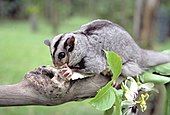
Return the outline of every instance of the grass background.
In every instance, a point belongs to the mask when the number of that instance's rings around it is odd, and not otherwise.
[[[45,21],[41,20],[39,22],[39,32],[35,33],[31,32],[29,23],[26,21],[13,21],[5,20],[0,22],[0,85],[5,84],[10,84],[19,82],[23,77],[26,72],[35,68],[41,65],[49,65],[51,64],[51,60],[48,48],[43,44],[44,39],[53,37],[52,32],[52,30]],[[96,110],[88,104],[89,99],[85,101],[81,102],[72,102],[57,106],[50,107],[36,106],[28,106],[24,107],[20,106],[14,107],[6,107],[0,108],[0,115],[38,115],[88,115],[101,115],[104,113]],[[72,31],[76,29],[81,25],[91,20],[87,18],[74,17],[69,19],[60,25],[59,29],[59,33],[67,32]],[[156,43],[155,45],[155,49],[159,50],[170,49],[170,42],[165,42],[167,43],[161,44]]]

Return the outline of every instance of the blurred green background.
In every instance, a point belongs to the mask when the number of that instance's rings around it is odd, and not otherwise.
[[[0,84],[10,84],[19,82],[23,77],[26,72],[35,68],[42,65],[52,65],[51,59],[48,48],[43,44],[43,40],[47,38],[51,38],[59,33],[63,33],[72,31],[79,28],[83,24],[98,18],[107,19],[116,23],[124,27],[133,37],[137,41],[140,46],[151,49],[159,50],[170,49],[170,13],[169,15],[170,7],[170,1],[164,0],[147,0],[153,3],[146,2],[146,0],[106,0],[108,1],[100,0],[0,0]],[[88,100],[81,102],[72,102],[64,104],[59,106],[47,107],[38,106],[16,107],[6,107],[0,108],[0,115],[60,115],[102,115],[104,112],[98,111],[93,108],[88,104]]]

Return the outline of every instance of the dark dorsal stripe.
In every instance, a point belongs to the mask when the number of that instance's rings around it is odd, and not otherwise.
[[[101,21],[95,24],[88,25],[88,26],[84,33],[88,35],[92,35],[93,33],[93,31],[102,29],[104,27],[113,26],[114,28],[114,26],[119,28],[123,30],[124,30],[124,28],[114,23],[110,22]]]
[[[91,35],[93,31],[102,29],[104,27],[111,25],[111,23],[98,23],[100,24],[93,25],[89,25],[87,29],[86,28],[85,32],[87,35]]]
[[[54,51],[52,55],[53,58],[55,58],[55,53],[61,40],[63,36],[61,36],[56,42],[54,46]]]

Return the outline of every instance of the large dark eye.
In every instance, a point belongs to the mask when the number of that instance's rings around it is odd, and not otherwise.
[[[65,53],[64,52],[60,52],[58,55],[58,58],[61,59],[65,57]]]

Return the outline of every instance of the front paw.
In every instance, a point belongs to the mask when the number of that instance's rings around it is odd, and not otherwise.
[[[115,82],[113,83],[113,87],[117,88],[115,89],[120,89],[121,87],[122,82],[125,81],[126,78],[122,76],[119,76]]]
[[[68,64],[66,64],[62,66],[58,73],[59,76],[65,80],[70,80],[73,73],[73,71],[66,65]]]
[[[107,77],[111,77],[112,75],[112,73],[110,69],[108,68],[107,68],[100,73],[100,74]]]

